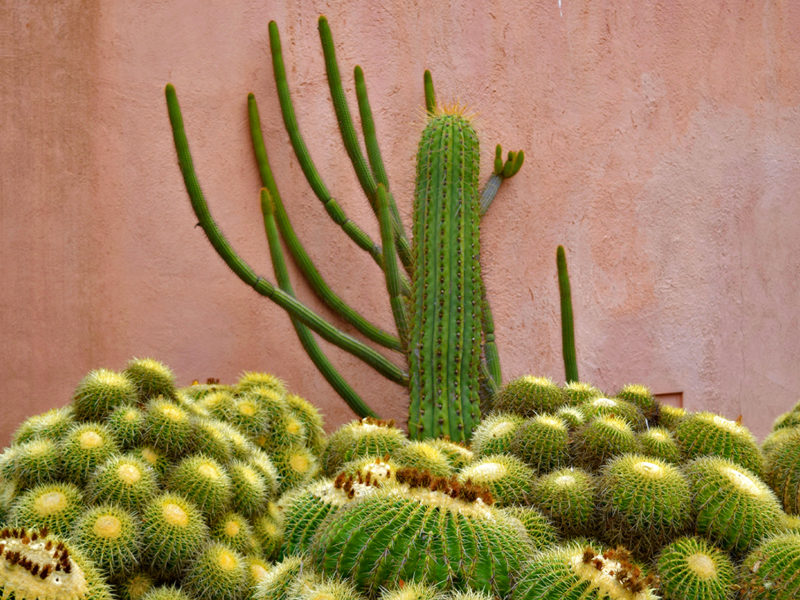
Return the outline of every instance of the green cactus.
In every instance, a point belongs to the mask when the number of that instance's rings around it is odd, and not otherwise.
[[[251,518],[263,512],[265,504],[274,496],[274,488],[271,484],[257,468],[242,461],[232,461],[227,468],[232,490],[231,502],[233,509]]]
[[[213,539],[244,555],[250,555],[256,553],[258,541],[253,528],[250,522],[244,515],[234,512],[228,512],[218,519],[218,521],[211,527],[210,534]]]
[[[570,284],[564,247],[559,245],[557,249],[557,265],[561,312],[562,342],[563,358],[565,369],[565,378],[568,383],[579,382],[575,343],[573,311]]]
[[[650,389],[644,385],[636,384],[627,384],[616,394],[616,398],[624,400],[637,406],[643,413],[648,422],[648,425],[654,425],[658,423],[660,411],[659,403],[655,399]]]
[[[556,544],[559,538],[559,535],[550,520],[538,509],[532,506],[508,506],[501,509],[503,513],[520,521],[524,527],[529,537],[532,547],[537,551],[545,549]]]
[[[476,456],[482,456],[509,452],[517,431],[524,422],[524,418],[518,415],[509,413],[495,413],[483,419],[473,433],[471,448]]]
[[[681,461],[680,450],[671,432],[667,429],[659,427],[653,427],[639,433],[638,438],[639,445],[642,453],[651,456],[658,458],[670,463],[677,464]]]
[[[141,600],[150,591],[155,587],[156,581],[152,576],[142,571],[138,571],[128,576],[119,579],[114,586],[114,596],[120,600]]]
[[[567,424],[561,419],[557,417],[543,414],[524,421],[517,429],[510,449],[511,453],[533,468],[534,472],[539,475],[567,466],[570,457],[569,434]]]
[[[412,285],[413,306],[409,342],[410,393],[411,397],[409,427],[412,437],[439,437],[446,435],[455,440],[469,439],[479,419],[478,379],[481,353],[481,279],[479,257],[479,191],[478,187],[479,149],[477,136],[469,121],[460,114],[434,114],[422,134],[417,157],[417,182],[414,206],[414,238],[413,257],[416,273]]]
[[[233,493],[233,487],[230,476],[225,468],[216,461],[203,455],[191,455],[178,462],[172,470],[166,482],[166,487],[169,491],[179,495],[192,502],[203,514],[208,515],[210,520],[214,520],[223,514],[229,508]]]
[[[18,490],[28,489],[38,484],[57,481],[61,478],[62,471],[61,454],[57,443],[47,438],[40,438],[13,445],[4,452],[0,468],[0,474],[5,479],[14,483]]]
[[[73,407],[69,405],[65,407],[54,408],[42,414],[30,417],[23,422],[14,434],[13,439],[14,444],[22,443],[43,437],[56,441],[60,441],[74,425],[75,421]]]
[[[393,587],[386,590],[380,595],[379,600],[446,600],[446,596],[439,588],[429,585],[414,582],[406,583],[399,587]]]
[[[125,375],[106,369],[98,369],[91,372],[83,378],[73,394],[72,408],[75,419],[82,421],[97,421],[106,417],[111,411],[120,406],[136,404],[137,398],[137,389],[133,381]]]
[[[152,358],[135,358],[130,360],[123,373],[133,382],[137,391],[140,404],[144,404],[152,398],[159,396],[167,398],[175,398],[177,394],[174,374],[171,369],[162,363]]]
[[[185,590],[198,600],[239,600],[246,589],[247,581],[247,564],[243,555],[223,543],[213,542],[205,547],[187,566],[184,584]]]
[[[733,593],[736,575],[733,564],[728,555],[701,538],[695,537],[682,537],[665,546],[657,558],[657,572],[660,579],[663,600],[731,600]]]
[[[674,432],[683,419],[687,417],[687,412],[682,407],[678,407],[666,404],[661,404],[659,407],[659,425]]]
[[[286,423],[289,436],[294,421],[305,432],[300,413],[309,415],[320,443],[322,421],[303,400],[288,404],[286,392],[266,385],[267,374],[259,374],[260,385],[236,387],[215,385],[216,390],[194,396],[178,389],[170,399],[160,395],[137,407],[137,399],[103,412],[98,422],[73,420],[74,405],[27,421],[16,437],[19,441],[0,455],[0,521],[15,527],[46,527],[56,534],[69,537],[73,546],[93,564],[90,576],[102,584],[91,600],[112,600],[106,583],[113,583],[119,599],[139,600],[152,590],[169,596],[187,594],[194,600],[210,597],[248,599],[255,584],[250,572],[279,554],[283,540],[283,516],[271,500],[277,498],[281,479],[286,489],[316,475],[317,455],[303,435],[275,460],[282,468],[295,469],[296,475],[281,477],[270,455],[256,447],[252,430],[246,435],[231,422],[239,418],[228,410],[216,412],[223,419],[215,418],[201,403],[216,395],[226,394],[228,399],[217,406],[236,407],[243,399],[278,407],[269,423]],[[244,587],[225,579],[228,567],[235,563],[235,581],[241,573],[247,573]],[[59,600],[56,581],[40,599]],[[231,562],[227,553],[213,551],[226,544],[237,560]],[[0,565],[0,586],[5,573]],[[218,590],[210,580],[224,585]],[[0,538],[0,554],[5,542]]]
[[[195,421],[190,413],[175,403],[163,397],[159,396],[149,401],[146,408],[145,423],[145,438],[153,448],[169,457],[175,457],[186,454],[187,450],[191,450],[196,436]]]
[[[380,329],[345,303],[320,275],[293,230],[269,164],[254,95],[247,97],[251,136],[262,183],[261,205],[277,286],[256,274],[235,252],[212,219],[194,170],[175,89],[168,84],[165,91],[176,150],[191,204],[210,243],[240,279],[286,310],[306,352],[332,387],[359,416],[377,416],[340,375],[315,340],[311,332],[353,354],[387,378],[409,388],[409,431],[412,439],[447,436],[454,441],[468,441],[480,417],[480,389],[492,390],[500,385],[501,374],[492,318],[481,276],[479,257],[479,223],[503,181],[517,174],[524,160],[523,152],[510,152],[504,161],[501,146],[497,146],[494,172],[482,193],[478,186],[479,152],[477,135],[462,111],[436,105],[430,72],[425,72],[425,94],[428,122],[419,145],[414,211],[413,244],[407,239],[382,161],[362,69],[354,69],[356,94],[367,156],[362,153],[343,88],[332,35],[325,17],[319,18],[319,29],[329,87],[344,145],[359,182],[379,222],[380,245],[348,218],[331,194],[310,157],[292,103],[277,24],[269,23],[270,48],[281,113],[292,145],[306,179],[330,216],[360,248],[365,249],[383,272],[398,335]],[[404,357],[407,369],[401,368],[372,347],[333,326],[296,299],[285,263],[280,237],[315,293],[340,317],[367,339]]]
[[[604,466],[599,480],[600,498],[599,506],[603,517],[605,538],[612,546],[623,545],[641,558],[650,558],[666,543],[686,532],[692,522],[691,502],[688,482],[677,468],[656,458],[633,454],[627,454],[612,460]]]
[[[120,448],[126,451],[133,449],[141,438],[143,437],[145,424],[145,414],[143,410],[136,406],[126,406],[124,405],[117,408],[110,413],[107,419],[107,423],[113,432]]]
[[[593,528],[596,524],[597,484],[594,477],[585,471],[574,468],[566,468],[546,474],[535,481],[532,492],[532,501],[554,524],[559,531],[566,536],[585,536],[594,533]]]
[[[494,501],[498,506],[520,505],[529,504],[533,483],[536,477],[534,470],[517,457],[509,455],[498,454],[480,458],[463,468],[457,475],[458,481],[463,484],[471,483],[486,488],[491,494]]]
[[[800,411],[792,410],[778,416],[775,420],[772,428],[773,432],[785,428],[793,428],[800,425]]]
[[[363,596],[358,593],[352,583],[345,581],[322,577],[311,573],[307,573],[293,581],[287,592],[287,600],[363,600]]]
[[[392,457],[399,465],[429,472],[433,475],[439,477],[448,477],[454,474],[454,470],[448,457],[445,453],[441,451],[429,441],[414,441],[400,447],[393,453]]]
[[[779,502],[770,488],[754,473],[729,460],[715,457],[701,457],[685,465],[684,470],[689,480],[692,494],[692,506],[697,515],[696,530],[715,542],[718,546],[735,554],[741,554],[750,550],[765,537],[779,531],[782,526],[782,511]]]
[[[635,434],[628,421],[622,418],[614,416],[600,416],[590,421],[575,432],[572,447],[573,457],[576,465],[591,470],[597,470],[606,461],[616,456],[638,451],[638,441]]]
[[[279,474],[280,490],[282,492],[294,487],[310,482],[319,473],[319,463],[317,458],[309,448],[299,444],[286,447],[276,451],[272,455],[272,460]]]
[[[408,443],[406,436],[401,430],[395,427],[393,422],[366,418],[359,421],[355,421],[340,428],[329,437],[328,442],[321,459],[324,473],[328,476],[335,476],[340,468],[347,462],[362,457],[382,457],[387,454],[391,454],[398,448]]]
[[[171,585],[169,586],[156,586],[147,591],[141,600],[194,600],[192,596],[178,587]]]
[[[541,413],[553,413],[565,403],[567,399],[563,391],[551,380],[545,377],[537,377],[525,375],[506,384],[493,399],[493,409],[497,411],[512,413],[526,417],[531,417]]]
[[[363,590],[373,596],[382,587],[397,579],[438,584],[448,588],[457,585],[490,592],[502,597],[508,593],[513,575],[531,548],[527,535],[516,520],[508,519],[480,498],[485,492],[412,470],[401,470],[397,479],[406,488],[386,487],[342,508],[327,520],[312,542],[310,555],[315,566],[327,575],[347,575]]]
[[[182,572],[191,560],[207,542],[209,537],[208,528],[199,509],[191,502],[180,495],[165,493],[152,500],[145,508],[142,514],[143,529],[142,563],[152,571],[166,577],[175,577]]]
[[[472,461],[475,456],[474,452],[461,443],[457,443],[442,439],[437,439],[429,442],[432,446],[436,448],[446,456],[452,467],[457,471]]]
[[[66,479],[83,485],[97,466],[101,464],[110,457],[119,452],[119,448],[114,435],[108,426],[100,423],[81,423],[74,426],[60,443],[60,450],[63,463],[63,472]]]
[[[571,405],[576,406],[590,400],[603,396],[602,391],[589,383],[577,381],[568,381],[562,388],[565,398],[565,402]]]
[[[105,572],[120,577],[133,573],[139,566],[142,539],[138,517],[133,513],[110,504],[93,507],[82,514],[72,527],[71,539],[78,548],[99,568]]]
[[[571,431],[574,431],[582,425],[586,423],[587,418],[583,410],[576,406],[563,406],[556,411],[555,415],[566,423]]]
[[[10,508],[7,520],[10,525],[17,526],[40,528],[45,528],[58,536],[68,536],[75,521],[86,508],[82,492],[77,486],[69,483],[52,483],[39,485],[17,496]]]
[[[675,429],[675,437],[684,460],[689,460],[702,456],[718,456],[735,462],[761,476],[764,471],[764,462],[756,440],[749,430],[738,422],[707,412],[701,412],[685,417]]]
[[[301,558],[296,556],[290,556],[285,558],[281,562],[275,563],[260,580],[256,586],[253,596],[253,600],[288,600],[288,594],[289,590],[295,581],[305,573],[314,572],[306,566]]]
[[[655,578],[641,574],[641,570],[629,561],[630,555],[622,549],[608,550],[602,553],[593,547],[577,542],[570,542],[535,555],[522,569],[509,600],[658,600],[654,588]]]
[[[781,501],[785,511],[793,515],[800,515],[800,428],[780,430],[787,432],[784,438],[776,443],[766,458],[765,480],[770,486]]]
[[[800,534],[790,533],[774,536],[764,541],[747,556],[740,568],[739,585],[739,597],[743,600],[793,600],[800,597],[800,580],[797,575],[800,570]]]
[[[646,421],[644,415],[638,407],[634,404],[625,400],[602,397],[597,397],[578,406],[589,420],[599,416],[607,416],[612,415],[626,420],[634,430],[639,431],[643,429]]]

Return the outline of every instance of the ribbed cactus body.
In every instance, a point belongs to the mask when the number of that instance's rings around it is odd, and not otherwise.
[[[467,441],[480,416],[478,391],[481,350],[481,278],[479,258],[479,145],[476,133],[468,120],[459,114],[438,114],[431,117],[422,135],[417,158],[417,178],[414,208],[414,274],[412,284],[411,328],[409,345],[410,393],[409,431],[412,438],[448,436],[455,441]]]
[[[511,577],[531,550],[527,535],[515,520],[506,518],[497,510],[479,500],[470,501],[451,498],[447,493],[420,488],[405,492],[393,487],[380,490],[340,510],[328,519],[313,541],[310,553],[315,566],[328,575],[348,575],[363,590],[372,595],[397,580],[434,583],[446,587],[456,586],[488,591],[504,598],[510,589]]]
[[[509,600],[655,600],[659,598],[651,587],[655,582],[629,562],[624,549],[602,553],[590,546],[585,546],[573,541],[535,555],[523,569]]]
[[[657,558],[657,570],[661,583],[664,600],[727,600],[731,598],[734,587],[735,573],[734,566],[728,555],[701,538],[695,537],[682,537],[665,547]]]
[[[748,555],[741,566],[739,584],[741,600],[789,600],[798,598],[800,594],[800,580],[797,575],[800,569],[800,534],[788,533],[774,536],[766,540]]]

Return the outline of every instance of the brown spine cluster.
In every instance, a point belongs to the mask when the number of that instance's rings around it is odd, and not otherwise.
[[[486,504],[490,505],[494,503],[492,495],[486,488],[474,484],[469,480],[462,484],[457,479],[432,476],[429,472],[408,467],[399,468],[396,474],[397,481],[416,488],[425,488],[448,495],[454,499],[459,499],[466,502],[474,502],[479,498]]]
[[[617,562],[620,566],[615,570],[609,570],[608,574],[616,579],[623,588],[635,594],[643,592],[650,587],[658,586],[658,577],[648,573],[644,578],[640,567],[630,562],[631,556],[629,551],[623,547],[619,546],[615,549],[608,549],[602,555],[596,554],[592,547],[587,546],[584,550],[582,559],[585,564],[591,564],[599,571],[604,569],[606,560]]]
[[[389,420],[370,417],[365,417],[362,419],[362,423],[379,427],[391,428],[395,427],[395,419],[389,419]]]
[[[359,471],[354,475],[350,475],[342,472],[334,479],[334,487],[344,491],[348,499],[353,499],[355,495],[354,484],[358,483],[362,485],[377,487],[381,487],[380,479],[377,477],[373,477],[369,471],[364,475]]]
[[[68,550],[62,541],[55,543],[51,540],[45,540],[44,549],[51,554],[54,563],[41,564],[32,560],[19,551],[15,551],[6,547],[7,543],[3,540],[14,540],[23,545],[29,545],[37,540],[46,538],[48,534],[48,528],[44,527],[38,531],[29,531],[23,528],[5,528],[0,531],[0,559],[4,559],[7,563],[13,566],[19,566],[27,571],[33,576],[38,576],[44,581],[51,573],[60,572],[67,574],[71,573],[72,569]]]

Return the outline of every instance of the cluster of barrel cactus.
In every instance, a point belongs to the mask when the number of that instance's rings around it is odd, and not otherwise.
[[[325,437],[320,414],[311,404],[287,392],[280,380],[265,373],[245,373],[234,386],[215,383],[176,388],[171,370],[153,359],[132,360],[121,373],[99,368],[78,384],[70,405],[25,420],[0,459],[0,597],[111,600],[367,600],[649,600],[788,600],[800,596],[800,472],[800,423],[793,422],[800,407],[780,418],[762,448],[742,424],[707,412],[689,413],[658,403],[644,386],[626,385],[611,398],[584,382],[557,385],[547,378],[527,376],[509,382],[491,399],[491,414],[477,425],[470,445],[441,439],[413,440],[391,421],[367,418],[351,422]]]
[[[274,502],[283,491],[310,481],[318,474],[324,439],[321,416],[311,404],[287,391],[279,378],[259,373],[245,373],[235,385],[204,384],[177,389],[171,369],[152,359],[132,359],[123,371],[95,369],[79,382],[70,404],[30,418],[17,429],[12,445],[0,455],[0,548],[6,567],[0,566],[0,598],[74,598],[89,590],[89,598],[136,599],[150,586],[176,586],[195,599],[237,598],[248,593],[256,575],[268,568],[267,558],[277,551],[279,522]],[[59,552],[60,562],[46,568],[47,553]],[[72,576],[75,594],[65,593]]]

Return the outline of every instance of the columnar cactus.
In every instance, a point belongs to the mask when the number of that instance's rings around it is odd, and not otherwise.
[[[175,89],[166,85],[167,104],[180,166],[191,202],[200,224],[217,252],[243,281],[286,310],[307,353],[328,382],[360,417],[377,416],[328,361],[311,332],[357,356],[387,378],[410,389],[408,430],[413,439],[447,436],[454,441],[467,441],[480,418],[481,388],[491,393],[501,383],[500,364],[494,340],[494,327],[480,270],[479,221],[494,199],[502,181],[515,175],[525,158],[522,152],[509,152],[506,161],[497,145],[494,172],[482,193],[479,187],[479,148],[477,136],[468,118],[458,109],[450,110],[437,106],[430,73],[425,74],[426,107],[430,118],[419,146],[414,212],[413,243],[408,240],[386,177],[361,67],[354,68],[358,104],[368,157],[363,156],[340,78],[332,36],[326,18],[320,17],[319,28],[328,82],[343,142],[361,186],[379,221],[381,238],[379,245],[347,216],[331,194],[310,157],[296,119],[288,85],[280,37],[275,22],[269,24],[270,49],[280,105],[290,141],[311,188],[331,216],[357,245],[369,253],[383,271],[398,335],[380,329],[345,303],[321,277],[292,229],[268,161],[254,95],[248,96],[251,136],[262,181],[261,206],[278,286],[257,275],[234,251],[212,219],[195,173]],[[387,350],[402,353],[408,369],[399,368],[379,352],[328,323],[295,298],[280,242],[281,237],[315,293],[358,332]]]

